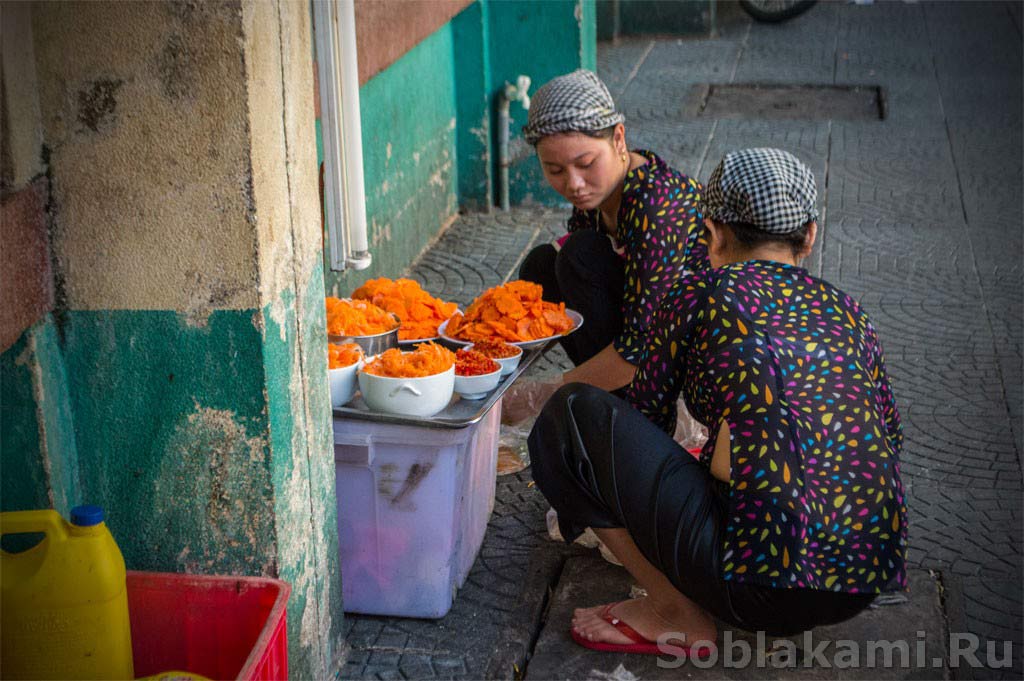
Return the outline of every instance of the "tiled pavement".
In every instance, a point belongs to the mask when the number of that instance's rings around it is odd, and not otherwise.
[[[922,629],[975,633],[984,640],[1014,643],[1011,668],[908,670],[904,678],[1022,678],[1024,612],[1022,561],[1022,391],[1024,219],[1022,212],[1022,4],[877,2],[872,5],[821,3],[800,19],[774,26],[752,23],[730,6],[720,5],[720,35],[713,39],[630,40],[599,48],[599,70],[626,114],[630,145],[654,149],[676,167],[703,180],[726,150],[744,146],[778,146],[792,150],[815,168],[823,206],[823,241],[809,268],[860,299],[879,328],[905,423],[904,479],[908,494],[912,567],[934,572],[945,620],[921,622]],[[556,675],[549,664],[529,666],[531,652],[571,645],[563,631],[544,628],[564,614],[558,599],[581,586],[578,565],[592,556],[545,540],[544,501],[530,484],[528,471],[499,478],[495,511],[479,559],[447,618],[433,621],[346,615],[347,662],[341,678],[545,678]],[[567,210],[519,208],[507,213],[462,216],[410,270],[433,293],[465,305],[484,288],[513,277],[522,254],[562,230]],[[878,84],[885,89],[888,117],[883,121],[806,120],[684,118],[683,107],[691,84],[702,83]],[[608,678],[621,659],[591,654],[592,678]],[[555,350],[535,370],[554,371],[566,360]]]

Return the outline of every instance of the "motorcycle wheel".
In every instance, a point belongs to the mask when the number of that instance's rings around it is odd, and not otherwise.
[[[806,11],[815,4],[817,0],[739,0],[739,4],[750,16],[759,21],[767,23],[776,23],[790,19]]]

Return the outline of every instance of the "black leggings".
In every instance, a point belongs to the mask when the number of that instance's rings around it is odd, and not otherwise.
[[[572,233],[559,251],[552,244],[544,244],[533,249],[523,261],[518,275],[522,279],[542,285],[544,300],[564,304],[583,315],[584,323],[581,329],[559,341],[574,365],[579,365],[592,357],[607,346],[621,332],[623,324],[622,306],[624,291],[624,260],[613,250],[610,239],[598,230],[587,229]]]
[[[780,589],[723,580],[721,551],[728,510],[728,486],[712,477],[709,470],[626,402],[590,385],[570,384],[557,391],[540,413],[528,441],[534,480],[557,512],[562,536],[570,543],[586,528],[625,528],[644,556],[664,574],[677,589],[719,620],[743,629],[787,635],[850,618],[868,606],[875,595],[839,593],[805,589]]]

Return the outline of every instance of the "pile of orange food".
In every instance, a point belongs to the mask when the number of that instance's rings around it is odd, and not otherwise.
[[[486,338],[473,343],[472,350],[480,353],[489,358],[503,359],[513,357],[521,353],[522,349],[499,339],[492,339]]]
[[[513,342],[529,341],[563,334],[573,329],[573,321],[566,315],[564,303],[556,304],[541,300],[542,286],[531,282],[516,280],[487,290],[468,307],[464,316],[458,312],[450,319],[446,328],[447,335],[453,338],[477,342],[486,339],[500,339]]]
[[[356,343],[344,343],[342,344],[328,343],[329,354],[329,369],[336,369],[350,366],[358,362],[362,356],[362,350]]]
[[[473,376],[486,374],[490,374],[501,369],[499,364],[481,353],[471,349],[464,348],[457,351],[456,356],[455,373],[460,376]]]
[[[445,372],[452,367],[455,362],[455,354],[443,347],[432,342],[417,344],[414,351],[404,353],[396,348],[389,349],[364,365],[363,372],[378,376],[396,378],[412,378],[429,376]]]
[[[380,334],[392,330],[396,325],[395,319],[387,312],[374,304],[363,300],[349,300],[326,297],[327,329],[328,334],[332,336],[364,336]]]
[[[404,278],[393,280],[383,277],[370,280],[351,294],[353,299],[367,300],[387,311],[395,314],[401,321],[399,340],[415,340],[437,337],[437,327],[452,315],[457,309],[456,303],[447,303],[431,296],[415,280]]]

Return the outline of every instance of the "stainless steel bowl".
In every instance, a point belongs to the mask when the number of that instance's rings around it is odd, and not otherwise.
[[[391,314],[396,324],[392,330],[378,334],[363,336],[342,336],[328,335],[328,343],[355,343],[362,349],[365,356],[367,357],[379,354],[389,349],[399,347],[398,334],[400,322],[395,315]]]

